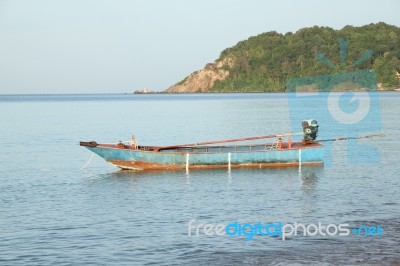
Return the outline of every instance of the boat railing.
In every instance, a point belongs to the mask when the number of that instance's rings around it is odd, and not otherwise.
[[[196,152],[200,153],[205,152],[205,153],[214,152],[243,152],[258,151],[273,150],[277,150],[278,148],[276,142],[272,143],[265,143],[240,145],[224,146],[208,146],[180,147],[169,149],[163,149],[158,151],[161,152],[175,152],[182,153],[186,152],[189,153]]]

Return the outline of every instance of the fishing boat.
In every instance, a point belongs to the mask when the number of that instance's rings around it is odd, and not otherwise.
[[[294,134],[289,133],[223,140],[195,143],[164,146],[156,146],[138,145],[134,137],[127,143],[120,142],[113,144],[100,144],[94,141],[84,142],[80,142],[80,145],[85,147],[94,153],[105,159],[109,163],[122,169],[139,170],[179,170],[219,168],[240,168],[244,167],[263,168],[298,167],[302,165],[318,165],[323,164],[323,145],[316,141],[319,127],[316,120],[302,120],[303,132]],[[275,139],[271,142],[250,144],[233,145],[228,143],[261,140],[264,139]],[[298,134],[304,135],[301,141],[292,141],[292,136]]]

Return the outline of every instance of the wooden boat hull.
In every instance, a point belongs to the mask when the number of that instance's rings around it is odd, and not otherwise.
[[[200,148],[202,147],[157,151],[134,149],[127,147],[121,147],[117,145],[104,145],[80,144],[104,159],[108,162],[122,169],[149,170],[158,170],[162,169],[169,170],[192,169],[229,168],[239,168],[243,167],[260,168],[273,167],[271,168],[297,167],[300,163],[303,165],[318,165],[323,164],[323,160],[324,154],[322,145],[318,143],[304,145],[299,142],[295,142],[290,148],[276,149],[269,148],[265,145],[261,145],[251,146],[247,145],[235,146],[227,146]]]

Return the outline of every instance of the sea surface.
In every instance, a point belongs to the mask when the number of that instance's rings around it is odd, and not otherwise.
[[[349,141],[326,142],[331,152],[325,166],[282,169],[251,169],[180,171],[159,171],[155,172],[121,171],[78,145],[80,141],[114,142],[128,141],[134,134],[141,145],[164,145],[253,136],[296,131],[292,126],[302,121],[293,121],[293,113],[304,119],[301,109],[313,108],[314,117],[320,124],[320,139],[343,136],[341,129],[326,116],[326,105],[314,104],[312,100],[298,100],[299,106],[291,107],[287,94],[250,94],[142,95],[120,94],[72,95],[0,95],[0,265],[270,265],[400,265],[400,148],[398,141],[400,130],[399,116],[400,92],[379,92],[379,117],[372,121],[359,123],[352,136],[382,133],[384,137],[361,139],[359,146]],[[383,235],[371,235],[351,233],[346,236],[332,235],[292,235],[283,240],[281,236],[255,235],[250,241],[244,236],[206,236],[200,227],[198,236],[194,228],[189,235],[188,225],[192,219],[195,227],[201,224],[259,223],[310,224],[334,225],[347,224],[349,228],[383,228]],[[376,150],[364,150],[362,145],[371,146]]]

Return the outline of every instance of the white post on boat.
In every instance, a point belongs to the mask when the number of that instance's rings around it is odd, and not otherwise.
[[[299,170],[298,170],[300,174],[301,170],[301,166],[302,162],[301,159],[302,161],[301,154],[301,150],[300,148],[298,153],[299,153],[298,157],[299,155],[298,163],[299,161]]]
[[[187,153],[186,156],[186,172],[188,175],[189,171],[189,153]]]
[[[231,170],[231,154],[229,151],[228,156],[228,172],[232,171]]]

